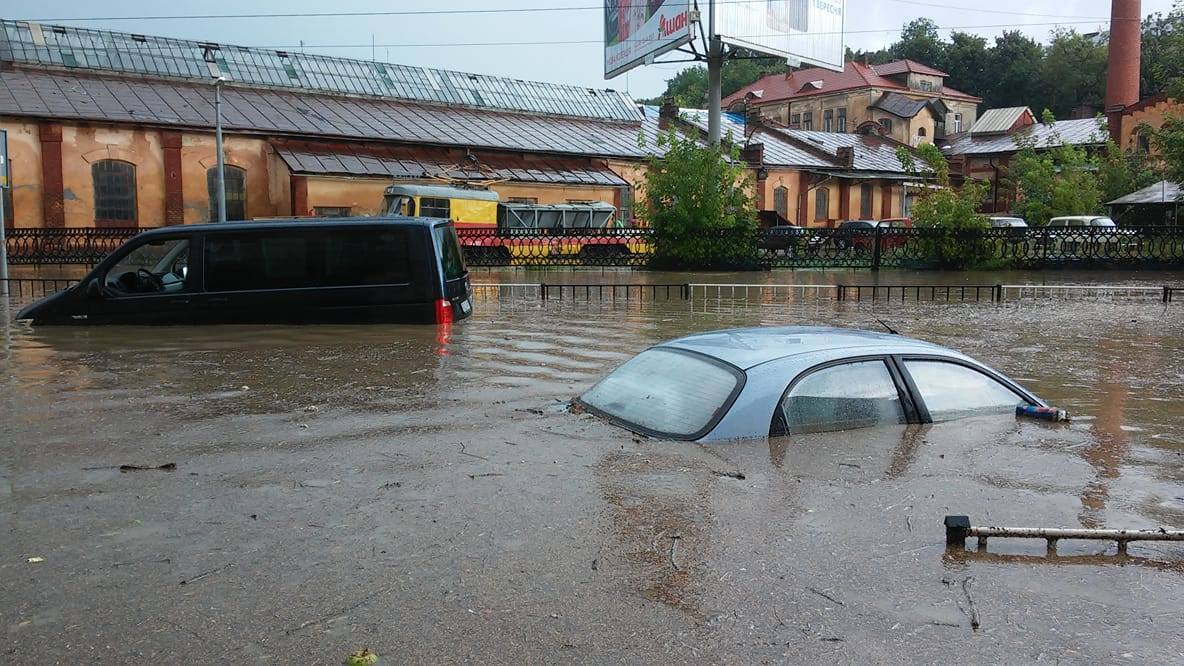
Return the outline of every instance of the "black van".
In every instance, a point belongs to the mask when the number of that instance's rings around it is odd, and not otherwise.
[[[166,227],[140,233],[106,258],[79,284],[27,306],[16,317],[38,324],[197,324],[234,323],[452,323],[472,313],[471,286],[453,225],[445,219],[389,217],[385,218],[292,219]]]

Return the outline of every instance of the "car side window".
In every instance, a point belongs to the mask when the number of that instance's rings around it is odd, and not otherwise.
[[[951,362],[928,360],[905,360],[904,365],[912,379],[920,398],[924,401],[933,422],[939,422],[977,415],[1012,412],[1017,404],[1028,404],[1027,400],[1000,382],[977,370]]]
[[[183,237],[147,241],[134,248],[107,271],[103,279],[104,292],[110,297],[123,297],[178,292],[187,289],[190,239]]]
[[[906,416],[897,387],[884,360],[867,360],[835,365],[814,371],[799,379],[779,405],[787,433],[794,434],[835,431],[881,425],[906,423]]]

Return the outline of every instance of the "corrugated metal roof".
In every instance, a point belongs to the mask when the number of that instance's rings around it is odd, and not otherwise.
[[[814,145],[837,157],[838,147],[853,148],[854,162],[851,169],[858,171],[880,171],[900,173],[906,171],[895,153],[902,145],[879,137],[859,134],[784,129],[779,131],[795,139],[810,142]]]
[[[1026,113],[1031,114],[1029,107],[1022,106],[1020,107],[1013,107],[990,109],[981,114],[970,130],[970,134],[1007,133],[1020,118]]]
[[[862,89],[872,87],[884,90],[908,91],[908,86],[880,73],[886,65],[872,66],[857,62],[847,61],[842,72],[821,68],[806,68],[786,74],[780,73],[770,74],[724,98],[723,105],[728,108],[734,103],[742,101],[749,92],[761,91],[759,103],[763,104],[813,95],[830,94],[841,91]],[[930,92],[933,96],[977,102],[982,99],[944,85],[942,90]],[[808,86],[819,81],[821,86]]]
[[[1107,203],[1107,205],[1129,205],[1177,203],[1180,193],[1180,185],[1169,181],[1160,181]]]
[[[885,76],[898,75],[906,72],[941,77],[945,77],[950,76],[945,72],[922,63],[908,59],[901,59],[878,65],[871,65],[878,75]]]
[[[229,130],[284,135],[336,137],[449,146],[469,146],[517,151],[629,157],[640,157],[646,153],[636,145],[641,124],[422,104],[395,100],[302,93],[270,89],[226,88],[223,97],[224,127]],[[212,128],[214,124],[213,89],[209,83],[136,79],[117,76],[17,69],[0,71],[0,115],[27,116],[187,127]]]
[[[1098,121],[1094,119],[1058,121],[1048,124],[1039,123],[1026,127],[1023,131],[1031,132],[1037,148],[1049,148],[1064,144],[1079,145],[1100,145],[1106,141],[1107,135],[1100,129]],[[941,151],[947,155],[1015,153],[1019,150],[1015,140],[1019,132],[1007,134],[976,135],[965,133],[947,136],[940,144]]]
[[[81,28],[43,25],[20,21],[0,20],[0,61],[207,82],[221,74],[236,84],[390,98],[432,103],[626,121],[640,120],[638,112],[630,98],[621,92],[344,58]]]
[[[772,133],[758,128],[747,140],[752,143],[761,143],[764,147],[764,163],[770,166],[833,167],[833,162]],[[748,131],[742,114],[723,114],[721,118],[721,135],[727,135],[730,131],[736,144],[741,146],[745,143]],[[683,109],[679,111],[684,118],[705,131],[708,126],[707,110]]]
[[[482,155],[480,165],[467,163],[441,149],[388,148],[369,146],[329,149],[311,144],[281,142],[273,144],[276,152],[293,173],[311,175],[373,176],[400,179],[419,179],[442,177],[459,180],[504,180],[517,182],[550,183],[612,187],[627,186],[627,182],[603,165],[589,160],[542,156]]]

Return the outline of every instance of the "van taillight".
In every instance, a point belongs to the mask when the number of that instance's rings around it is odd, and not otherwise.
[[[443,298],[436,301],[435,311],[437,324],[450,324],[454,322],[452,306],[449,300]]]

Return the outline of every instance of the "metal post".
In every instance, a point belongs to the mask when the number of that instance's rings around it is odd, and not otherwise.
[[[874,229],[874,243],[871,269],[874,271],[880,270],[883,237],[882,234],[883,228],[878,223]]]
[[[715,17],[715,0],[710,0],[708,22],[708,54],[707,58],[708,80],[708,140],[711,145],[718,145],[721,138],[722,67],[723,63],[722,42],[716,34]]]
[[[216,185],[217,213],[217,222],[227,222],[225,184],[225,170],[222,125],[221,98],[221,91],[225,78],[220,76],[215,81],[215,113],[216,117],[215,134],[217,164]]]
[[[9,296],[8,273],[8,262],[6,248],[6,197],[5,192],[10,190],[8,161],[7,138],[7,131],[0,128],[0,296]]]

